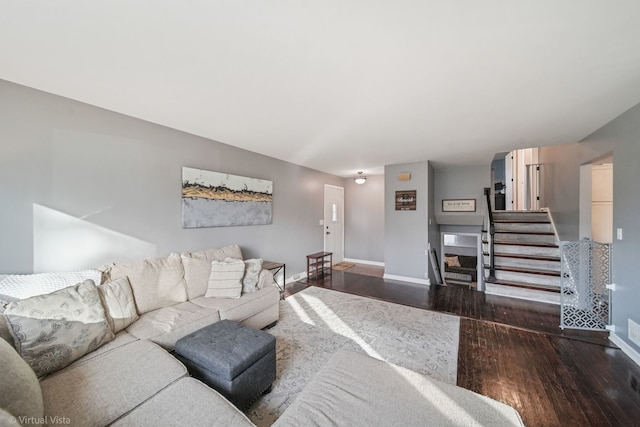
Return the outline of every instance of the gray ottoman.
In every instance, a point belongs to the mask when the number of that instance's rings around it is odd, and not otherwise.
[[[228,320],[222,320],[199,330],[178,340],[175,347],[175,356],[185,364],[192,376],[196,377],[221,393],[239,409],[244,410],[258,397],[266,391],[269,391],[276,374],[275,337],[263,331],[250,328]]]

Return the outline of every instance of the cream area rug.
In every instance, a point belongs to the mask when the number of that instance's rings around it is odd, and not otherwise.
[[[343,348],[368,354],[373,357],[393,363],[451,384],[456,383],[459,330],[459,317],[400,305],[315,287],[310,287],[287,298],[280,304],[280,321],[267,332],[275,334],[277,359],[276,378],[271,392],[259,398],[247,412],[248,417],[259,427],[270,426],[296,398],[313,376],[329,359],[333,353]]]

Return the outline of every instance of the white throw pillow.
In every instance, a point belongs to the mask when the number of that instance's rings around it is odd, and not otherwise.
[[[13,275],[7,275],[0,277],[0,293],[16,299],[23,299],[38,295],[47,294],[82,282],[86,280],[91,280],[95,283],[100,283],[101,279],[101,272],[97,270],[79,270],[79,271],[48,273],[25,274]]]
[[[218,261],[223,261],[228,258],[239,259],[243,259],[242,253],[238,244],[215,248],[205,249],[192,252],[186,252],[181,254],[182,261],[185,272],[185,278],[189,300],[205,295],[208,287],[208,280],[211,270],[211,262],[215,260]]]
[[[245,265],[245,271],[244,276],[242,280],[242,293],[249,293],[258,290],[258,285],[260,274],[262,269],[263,259],[250,259],[244,261]]]
[[[211,261],[211,271],[208,284],[208,288],[205,297],[212,298],[240,298],[242,291],[242,279],[244,275],[245,267],[245,262],[239,259],[228,258],[224,261]]]
[[[103,284],[97,287],[105,309],[106,318],[114,334],[124,329],[139,318],[138,314],[136,310],[133,292],[127,277],[123,277]]]
[[[113,334],[108,324],[98,291],[93,281],[88,280],[78,284],[49,294],[37,296],[10,303],[4,313],[10,325],[10,330],[13,336],[16,349],[39,377],[62,368],[114,338]]]

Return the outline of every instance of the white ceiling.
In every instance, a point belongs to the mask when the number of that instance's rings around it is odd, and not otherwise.
[[[489,163],[496,152],[518,148],[576,142],[640,102],[640,2],[636,0],[480,0],[333,0],[311,1],[276,0],[174,1],[143,0],[85,1],[30,1],[0,0],[0,78],[341,176],[353,176],[358,169],[370,174],[381,173],[385,164],[430,160],[439,165]]]

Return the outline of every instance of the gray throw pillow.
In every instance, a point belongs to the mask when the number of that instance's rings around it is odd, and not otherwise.
[[[97,288],[92,280],[87,280],[76,285],[48,294],[33,297],[10,303],[5,310],[5,315],[10,327],[16,349],[22,357],[33,369],[38,377],[63,368],[75,360],[92,351],[115,337],[109,326]]]
[[[250,259],[244,261],[245,265],[245,271],[244,276],[242,280],[242,293],[246,293],[253,292],[258,290],[258,284],[260,273],[262,269],[263,259]]]

